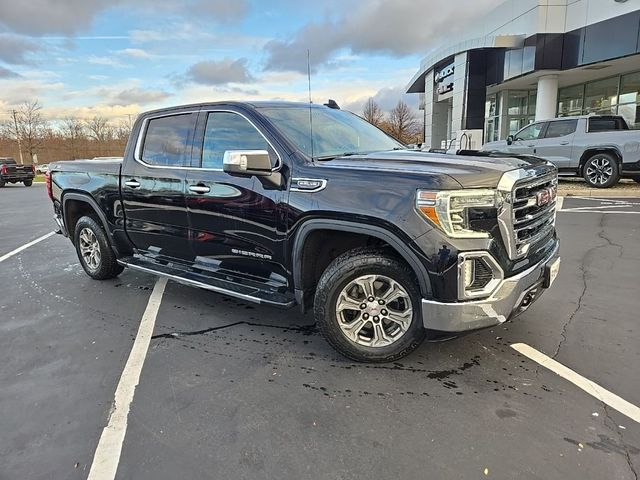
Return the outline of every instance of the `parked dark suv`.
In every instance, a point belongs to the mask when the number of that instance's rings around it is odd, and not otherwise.
[[[80,161],[52,163],[47,181],[60,231],[72,239],[85,272],[95,279],[112,278],[128,267],[260,304],[314,310],[317,325],[330,344],[345,356],[362,361],[392,361],[415,349],[430,331],[460,332],[496,325],[525,310],[554,280],[559,264],[555,223],[556,167],[532,157],[452,156],[411,151],[356,115],[328,106],[274,102],[222,102],[175,107],[142,114],[136,122],[123,161]]]

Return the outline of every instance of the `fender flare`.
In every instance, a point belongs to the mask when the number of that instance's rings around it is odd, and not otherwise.
[[[404,259],[416,275],[421,293],[424,298],[431,298],[431,286],[427,270],[416,254],[409,247],[406,242],[402,241],[397,235],[382,227],[374,225],[357,223],[342,220],[326,219],[311,219],[304,222],[298,229],[293,242],[292,254],[293,276],[294,284],[299,291],[302,282],[302,260],[303,248],[309,234],[317,230],[332,230],[367,235],[377,238],[386,242]]]
[[[623,157],[622,153],[618,147],[614,145],[593,145],[595,146],[586,147],[585,150],[581,156],[579,164],[579,174],[583,176],[583,170],[586,163],[591,157],[598,153],[610,153],[614,154],[617,158],[618,162],[618,166],[621,167],[623,161]]]
[[[68,216],[66,205],[67,201],[71,200],[75,200],[87,203],[98,216],[110,242],[112,249],[117,253],[113,236],[106,216],[97,203],[91,196],[85,193],[75,192],[69,192],[64,194],[62,201],[62,205],[63,221],[66,229],[73,243],[73,238],[74,232],[69,231],[69,223],[67,217]]]

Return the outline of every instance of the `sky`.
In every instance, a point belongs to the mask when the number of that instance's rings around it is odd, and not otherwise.
[[[368,97],[374,97],[384,110],[390,110],[400,97],[415,107],[418,101],[417,95],[403,95],[405,87],[418,68],[422,58],[435,48],[461,33],[480,15],[499,4],[500,0],[78,0],[0,0],[0,121],[6,119],[10,110],[24,101],[39,100],[46,118],[54,120],[70,116],[89,118],[98,115],[117,120],[153,108],[205,101],[257,99],[308,101],[307,49],[310,57],[312,100],[317,103],[333,98],[343,107],[359,113]]]

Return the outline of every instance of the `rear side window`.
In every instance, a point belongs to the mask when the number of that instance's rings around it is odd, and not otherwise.
[[[588,132],[600,132],[607,131],[624,130],[628,130],[628,127],[626,123],[622,118],[618,117],[597,117],[589,119],[589,123]]]
[[[222,169],[224,153],[228,150],[263,150],[270,151],[269,144],[259,131],[246,119],[239,114],[228,112],[210,112],[207,118],[202,155],[202,168],[217,169]]]
[[[566,120],[550,122],[545,134],[545,138],[556,138],[566,136],[575,133],[577,126],[577,120],[576,119],[572,120]]]
[[[195,121],[198,115],[190,113],[157,118],[149,120],[145,135],[141,160],[148,164],[169,167],[179,167],[188,165],[190,160],[191,143]]]

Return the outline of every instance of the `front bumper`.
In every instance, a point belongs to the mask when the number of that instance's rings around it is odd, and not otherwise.
[[[522,272],[509,278],[503,279],[492,295],[485,299],[474,301],[445,303],[422,299],[422,314],[424,327],[428,329],[449,332],[463,332],[498,325],[523,312],[544,292],[547,279],[547,270],[559,257],[559,245],[557,244],[553,251],[544,259],[537,264]]]

